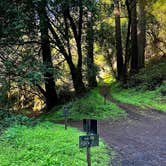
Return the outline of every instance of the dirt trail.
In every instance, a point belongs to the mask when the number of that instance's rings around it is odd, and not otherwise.
[[[106,98],[114,102],[128,113],[128,117],[119,121],[105,120],[107,121],[101,121],[98,123],[99,131],[100,136],[105,140],[107,144],[113,147],[118,153],[118,154],[114,161],[111,161],[111,163],[114,166],[122,165],[120,166],[166,166],[166,114],[153,111],[154,110],[143,110],[134,106],[127,104],[121,103],[112,99],[109,93]],[[82,125],[81,122],[71,122],[70,124],[71,126],[81,128]],[[106,86],[100,89],[100,94],[105,95],[103,94],[110,91]],[[117,162],[120,161],[120,165],[119,162]]]

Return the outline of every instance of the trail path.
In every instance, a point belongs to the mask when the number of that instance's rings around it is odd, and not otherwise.
[[[99,131],[100,136],[105,140],[107,144],[114,148],[118,153],[114,161],[110,161],[113,166],[119,166],[117,165],[126,166],[166,166],[166,114],[153,111],[149,109],[145,110],[139,108],[132,105],[126,104],[116,101],[112,98],[109,93],[106,98],[112,101],[127,112],[128,116],[127,118],[115,121],[111,120],[99,121],[98,125]],[[70,124],[71,126],[81,128],[82,125],[81,122],[71,122]],[[100,90],[100,94],[103,95],[109,91],[108,87],[102,87]],[[120,161],[120,165],[119,162],[117,162]]]

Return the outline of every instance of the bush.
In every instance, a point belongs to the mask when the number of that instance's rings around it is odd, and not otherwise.
[[[150,90],[154,90],[154,89],[162,84],[165,79],[166,81],[166,60],[164,60],[157,63],[148,65],[147,67],[141,70],[140,71],[139,73],[134,75],[128,80],[127,87],[137,87],[139,89]]]
[[[25,116],[21,114],[16,114],[12,113],[7,110],[4,110],[0,109],[0,134],[2,134],[2,133],[5,129],[14,125],[34,125],[39,121],[35,119],[31,119],[26,116]]]

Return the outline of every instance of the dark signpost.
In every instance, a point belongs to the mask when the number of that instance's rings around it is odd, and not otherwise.
[[[83,129],[85,132],[90,133],[97,134],[97,120],[91,119],[83,119]]]
[[[104,104],[106,104],[106,102],[107,94],[104,94]]]
[[[109,92],[105,89],[103,89],[103,94],[104,100],[104,104],[106,104],[108,93]]]
[[[90,147],[95,146],[99,146],[99,135],[97,133],[97,120],[91,119],[83,119],[83,130],[88,134],[84,136],[80,136],[79,139],[79,147],[81,148],[85,148],[86,146],[87,150],[87,162],[88,166],[91,166],[91,160]]]
[[[69,113],[69,111],[67,107],[65,105],[64,109],[64,113],[65,123],[64,121],[65,125],[65,130],[67,130],[67,124]]]
[[[108,93],[106,90],[103,95],[104,97],[104,104],[106,104]]]

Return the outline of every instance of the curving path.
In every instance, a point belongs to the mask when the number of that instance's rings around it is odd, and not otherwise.
[[[128,114],[127,118],[116,121],[109,120],[103,121],[99,121],[98,125],[99,129],[99,133],[101,137],[105,140],[107,144],[114,148],[118,154],[113,161],[110,161],[110,165],[117,166],[119,165],[124,166],[166,166],[166,114],[157,112],[149,109],[143,110],[139,108],[132,105],[121,103],[112,99],[110,95],[107,95],[107,99],[112,101],[125,110]],[[82,125],[81,122],[70,122],[70,126],[81,128]],[[107,86],[100,89],[101,96],[104,95],[105,91],[108,92]]]

